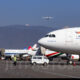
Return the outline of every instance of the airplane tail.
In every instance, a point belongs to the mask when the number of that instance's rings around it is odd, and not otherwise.
[[[37,44],[34,44],[33,47],[29,46],[28,49],[29,50],[35,50],[37,48]]]
[[[28,50],[33,50],[31,46],[30,47],[29,45]]]
[[[37,48],[37,44],[34,44],[32,48],[34,49]]]

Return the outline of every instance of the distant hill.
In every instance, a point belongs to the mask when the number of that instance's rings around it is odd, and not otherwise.
[[[41,37],[45,36],[45,34],[49,32],[54,30],[54,28],[41,26],[31,26],[17,25],[10,25],[12,26],[8,26],[0,27],[0,48],[6,48],[4,49],[8,48],[6,49],[10,48],[15,49],[19,48],[17,49],[27,47],[28,49],[28,46],[32,45],[36,43],[37,43],[37,42]]]

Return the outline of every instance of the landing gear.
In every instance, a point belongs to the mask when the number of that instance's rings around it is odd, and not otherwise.
[[[49,58],[50,61],[53,61],[53,58]]]
[[[70,54],[66,54],[67,56],[67,65],[72,64],[71,57],[71,55]]]

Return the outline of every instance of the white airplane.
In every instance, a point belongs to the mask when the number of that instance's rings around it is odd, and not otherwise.
[[[49,20],[54,18],[50,16],[46,16],[41,18],[44,18],[42,19]]]
[[[36,55],[35,49],[36,51],[37,49],[37,44],[33,45],[33,47],[29,46],[27,50],[26,48],[24,49],[5,49],[5,53],[4,51],[5,56],[9,56],[13,57],[14,55],[18,55],[22,54],[24,56]]]
[[[70,54],[71,55],[72,54],[76,54],[80,55],[80,27],[75,27],[77,28],[70,28],[62,29],[54,31],[53,31],[49,33],[44,37],[38,41],[39,44],[47,49],[53,50],[58,52]]]

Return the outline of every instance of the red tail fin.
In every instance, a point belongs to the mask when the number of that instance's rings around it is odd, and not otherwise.
[[[30,46],[29,45],[28,50],[32,50],[32,47]]]

